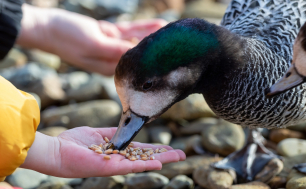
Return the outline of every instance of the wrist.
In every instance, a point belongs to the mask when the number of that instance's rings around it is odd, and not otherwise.
[[[18,44],[26,48],[36,48],[47,51],[52,48],[51,44],[49,43],[49,39],[52,39],[52,34],[53,33],[49,32],[50,28],[50,22],[52,18],[53,13],[56,9],[50,9],[40,8],[32,6],[25,4],[23,4],[22,8],[23,12],[23,16],[21,24],[21,30],[16,42]]]

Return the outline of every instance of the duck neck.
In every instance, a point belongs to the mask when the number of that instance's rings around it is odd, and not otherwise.
[[[247,45],[246,39],[236,34],[232,33],[228,30],[220,26],[214,25],[215,29],[214,30],[216,35],[218,39],[219,45],[217,49],[214,49],[207,54],[203,60],[203,57],[200,61],[199,68],[202,72],[201,71],[201,75],[194,86],[192,93],[203,93],[206,99],[208,97],[215,98],[215,94],[219,94],[226,89],[226,86],[234,76],[238,74],[239,70],[244,67],[247,62],[245,55],[245,49]]]

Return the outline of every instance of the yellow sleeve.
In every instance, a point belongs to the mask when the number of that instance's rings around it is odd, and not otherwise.
[[[14,170],[22,164],[27,156],[27,152],[34,141],[35,135],[36,130],[40,120],[40,111],[37,103],[33,96],[17,89],[11,83],[0,76],[0,181],[4,180],[5,176],[9,175],[14,172]]]

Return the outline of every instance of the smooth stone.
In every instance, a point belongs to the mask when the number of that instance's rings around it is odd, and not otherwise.
[[[270,187],[264,183],[262,182],[256,181],[252,181],[254,182],[251,182],[243,184],[232,185],[230,188],[231,189],[270,189]]]
[[[203,117],[212,117],[216,115],[213,112],[209,107],[204,99],[203,95],[199,94],[192,94],[185,99],[175,104],[161,116],[162,118],[174,120],[179,120],[183,119],[190,120],[197,119]]]
[[[306,122],[302,122],[304,123],[299,123],[299,124],[287,127],[287,129],[296,131],[305,132],[306,130]]]
[[[179,175],[177,176],[172,179],[171,180],[167,185],[162,188],[164,189],[193,189],[194,185],[193,180],[188,177],[185,175]]]
[[[269,182],[268,184],[272,189],[285,188],[286,186],[287,181],[285,177],[275,176],[277,177],[272,178]]]
[[[58,7],[59,1],[57,0],[27,0],[26,2],[34,6],[40,7],[43,8],[54,8]]]
[[[172,139],[170,143],[170,146],[174,149],[179,149],[185,152],[186,150],[187,145],[187,141],[189,137],[176,137]]]
[[[138,133],[133,140],[134,141],[140,142],[143,143],[148,143],[149,141],[149,135],[146,127],[143,127]]]
[[[278,154],[282,155],[283,156],[288,156],[286,157],[294,156],[306,153],[306,140],[293,138],[289,138],[282,140],[277,146],[277,150]]]
[[[185,144],[186,142],[186,147],[184,151],[189,157],[189,155],[200,154],[205,154],[206,152],[203,148],[201,142],[202,144],[202,137],[199,135],[194,135],[190,136],[190,137],[186,139]]]
[[[270,140],[276,143],[278,143],[283,140],[287,138],[297,138],[301,139],[305,138],[305,135],[302,133],[297,131],[293,131],[288,129],[274,129],[272,130],[271,130],[269,138],[270,138]]]
[[[161,174],[150,172],[147,173],[140,173],[133,175],[135,176],[126,177],[124,184],[124,187],[128,189],[136,189],[134,188],[141,189],[151,189],[160,188],[168,184],[169,183],[169,179]]]
[[[170,179],[178,175],[188,175],[192,174],[194,170],[201,166],[208,165],[209,165],[212,163],[222,160],[223,159],[218,157],[207,155],[194,155],[196,156],[191,156],[187,157],[185,161],[169,163],[168,164],[164,164],[162,170],[156,171],[152,171],[161,174],[165,176]]]
[[[43,174],[32,170],[26,169],[18,168],[14,173],[7,178],[9,183],[14,186],[20,187],[26,189],[30,189],[38,187],[42,182],[48,179],[48,175]]]
[[[48,178],[43,182],[54,184],[70,185],[78,185],[82,183],[83,179],[81,178],[64,178],[52,176],[48,176]]]
[[[67,130],[67,128],[58,126],[51,126],[43,129],[41,129],[38,131],[44,134],[49,136],[56,137],[63,132]]]
[[[215,1],[207,0],[196,0],[198,1],[193,1],[188,3],[186,6],[185,12],[182,14],[182,18],[196,18],[194,17],[201,18],[222,18],[224,14],[227,7],[227,6],[221,3],[216,3]]]
[[[305,163],[306,158],[306,154],[300,154],[302,155],[298,155],[289,157],[283,157],[283,161],[284,167],[280,174],[277,176],[287,177],[292,169],[293,166],[297,164]]]
[[[259,181],[266,183],[270,182],[277,174],[281,172],[284,166],[283,163],[280,159],[276,158],[270,160],[260,172],[256,174],[254,180]]]
[[[169,128],[165,126],[154,126],[149,128],[150,137],[153,143],[159,143],[167,145],[169,145],[171,140],[172,136],[171,132]]]
[[[208,175],[208,183],[211,188],[226,189],[228,189],[232,184],[234,180],[232,176],[227,172],[226,171],[212,170]]]
[[[100,127],[104,127],[117,126],[121,115],[121,110],[118,104],[111,100],[94,100],[96,101],[91,101],[70,105],[44,110],[42,113],[42,122],[47,126],[64,126],[68,128],[73,128],[81,126]],[[67,123],[63,123],[62,118],[67,118]]]
[[[42,184],[38,187],[35,189],[74,189],[70,186],[62,183],[44,183]]]
[[[202,131],[204,127],[215,125],[218,123],[218,119],[214,118],[201,118],[192,122],[188,125],[180,129],[181,134],[188,135],[201,134]]]
[[[117,175],[119,176],[103,177],[91,177],[85,180],[79,189],[122,189],[124,184],[125,180],[124,176],[123,176]]]
[[[287,179],[286,189],[305,189],[306,187],[306,174],[301,173],[293,169],[288,176]]]
[[[220,119],[216,125],[211,125],[203,128],[202,135],[202,143],[203,147],[213,153],[217,153],[221,155],[226,156],[237,150],[241,149],[243,147],[245,140],[245,136],[242,127],[238,125],[230,123],[226,121]]]
[[[2,69],[12,67],[19,67],[25,65],[27,61],[27,56],[19,50],[15,48],[12,48],[9,52],[7,56],[2,60],[0,62],[0,69]]]
[[[229,188],[232,184],[235,177],[236,179],[236,175],[235,172],[231,171],[230,173],[226,171],[218,170],[216,170],[209,165],[211,164],[207,164],[202,166],[201,166],[194,170],[192,175],[195,182],[202,187],[207,188],[218,188],[222,189],[225,188]]]
[[[58,70],[61,64],[61,60],[59,56],[49,53],[40,50],[34,49],[36,50],[32,50],[28,51],[29,59],[31,61],[36,62],[41,65],[49,67],[53,69]],[[42,0],[44,1],[46,0]]]
[[[3,69],[0,73],[3,77],[11,82],[17,88],[26,92],[35,93],[40,97],[41,101],[41,107],[44,108],[48,106],[52,105],[57,102],[64,100],[65,96],[65,93],[62,88],[62,84],[59,78],[57,73],[52,69],[40,66],[34,63],[29,63],[22,67],[15,68],[11,68]]]

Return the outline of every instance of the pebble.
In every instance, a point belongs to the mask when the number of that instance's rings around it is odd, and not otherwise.
[[[148,143],[150,142],[149,138],[150,138],[149,136],[148,129],[144,126],[138,133],[133,140],[134,141],[140,142],[143,143]]]
[[[286,185],[287,181],[285,177],[277,176],[273,178],[269,181],[268,185],[273,189],[276,188],[276,189],[281,188],[286,188]]]
[[[118,104],[111,100],[97,100],[93,101],[90,101],[71,105],[63,106],[56,108],[44,110],[41,115],[42,119],[41,120],[46,126],[50,126],[62,124],[61,126],[64,126],[68,128],[73,128],[86,125],[92,127],[102,127],[117,126],[121,115],[121,110]],[[68,123],[61,123],[61,118],[65,116],[68,118]]]
[[[306,175],[297,171],[293,169],[288,176],[287,179],[286,189],[305,189],[306,187]]]
[[[230,188],[231,189],[270,189],[270,187],[266,184],[262,182],[256,181],[252,181],[254,182],[251,182],[243,184],[232,185]]]
[[[35,189],[74,189],[70,186],[65,184],[59,183],[44,183],[42,184],[38,187]]]
[[[225,171],[214,170],[210,172],[209,173],[207,179],[208,179],[208,183],[211,188],[226,189],[228,189],[232,184],[234,180],[232,176],[227,172]]]
[[[165,126],[153,126],[155,127],[150,127],[149,131],[151,139],[153,143],[158,143],[162,144],[169,145],[170,142],[172,138],[172,136],[171,132],[169,128]]]
[[[212,117],[216,115],[213,112],[209,107],[204,99],[203,95],[197,94],[192,94],[185,99],[175,104],[161,116],[162,118],[176,120],[186,119],[187,120],[192,120],[197,119],[203,117]]]
[[[158,171],[153,171],[155,172],[163,175],[170,179],[173,178],[178,175],[191,175],[195,169],[196,169],[201,166],[208,165],[209,165],[212,163],[222,160],[222,158],[212,156],[208,155],[194,155],[196,156],[191,156],[187,157],[185,161],[176,162],[165,164],[163,165],[163,169]]]
[[[9,52],[7,56],[2,60],[0,62],[0,69],[2,69],[12,67],[18,67],[26,65],[27,59],[26,55],[19,50],[15,48],[12,48]]]
[[[58,70],[61,64],[61,60],[59,56],[49,53],[39,50],[36,49],[28,51],[29,59],[31,61],[36,62],[41,65],[49,67],[53,69]]]
[[[146,173],[138,173],[132,176],[126,177],[124,184],[124,187],[128,189],[136,189],[134,188],[141,189],[151,189],[160,188],[168,184],[169,183],[169,179],[161,174],[150,172]]]
[[[202,145],[203,145],[205,149],[209,150],[210,152],[217,153],[223,156],[227,156],[233,152],[238,150],[242,148],[244,144],[245,140],[245,136],[243,130],[240,126],[233,124],[223,120],[219,120],[219,122],[215,125],[211,125],[203,128],[202,135]]]
[[[197,120],[184,127],[183,126],[180,130],[181,134],[188,135],[201,134],[202,131],[204,127],[215,125],[218,123],[218,119],[214,118],[201,118]]]
[[[294,156],[306,153],[306,140],[293,138],[287,138],[278,143],[277,147],[277,151],[279,155],[290,157],[290,156]]]
[[[164,189],[193,189],[194,185],[193,180],[188,177],[185,175],[179,175],[177,176],[172,179],[171,180],[167,185],[162,188]]]
[[[14,186],[20,187],[25,189],[29,189],[38,187],[43,181],[47,180],[48,176],[48,175],[43,174],[32,170],[26,169],[18,168],[14,173],[7,178],[9,183]]]
[[[82,184],[79,189],[119,189],[123,188],[123,183],[124,185],[125,180],[124,176],[118,175],[117,176],[105,177],[92,177],[85,180]]]
[[[279,176],[286,177],[288,176],[291,171],[293,166],[297,164],[305,163],[306,158],[306,154],[300,154],[302,155],[298,155],[289,157],[283,157],[283,161],[284,167],[280,174],[279,175]]]
[[[301,139],[305,138],[305,135],[302,133],[298,131],[295,131],[287,129],[274,129],[272,130],[271,130],[269,138],[270,138],[270,140],[276,143],[278,143],[283,140],[287,138],[297,138]]]
[[[195,18],[193,17],[202,18],[206,18],[204,19],[211,18],[216,18],[220,19],[222,18],[227,7],[227,6],[221,3],[216,3],[215,1],[203,0],[196,0],[198,1],[193,1],[187,4],[184,13],[182,14],[182,18]]]

